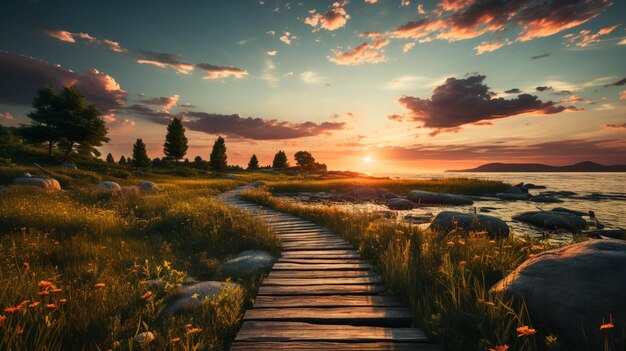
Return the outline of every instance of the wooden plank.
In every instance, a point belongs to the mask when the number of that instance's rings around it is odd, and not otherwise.
[[[277,262],[280,263],[297,263],[320,264],[324,264],[345,263],[366,263],[368,262],[358,259],[327,259],[305,258],[290,258],[280,257]]]
[[[330,234],[281,234],[277,233],[277,236],[281,239],[341,239],[340,237]]]
[[[336,255],[344,254],[355,255],[359,255],[358,251],[357,251],[353,249],[348,249],[346,250],[328,250],[306,251],[292,251],[284,253],[282,254],[285,255],[321,255],[331,255],[329,254]]]
[[[350,249],[353,247],[348,244],[336,244],[332,245],[328,244],[316,244],[300,245],[296,245],[289,243],[285,243],[281,246],[283,251],[290,251],[313,250],[341,250]]]
[[[339,350],[352,351],[356,350],[381,351],[443,351],[444,347],[439,345],[423,343],[413,343],[403,342],[399,343],[391,342],[367,342],[363,343],[343,342],[318,342],[314,341],[310,342],[251,342],[239,341],[233,343],[230,348],[231,351],[256,351],[279,350],[306,351],[335,351]]]
[[[282,257],[285,258],[305,258],[303,259],[309,258],[332,259],[355,259],[361,256],[358,254],[343,253],[331,254],[313,254],[309,255],[300,253],[294,254],[290,254],[297,251],[288,251],[283,253]],[[309,252],[315,252],[314,250]]]
[[[297,245],[350,245],[346,241],[339,239],[306,239],[308,238],[302,239],[285,239],[279,238],[282,244]]]
[[[346,307],[350,306],[355,307],[399,307],[403,305],[394,297],[385,295],[327,295],[277,296],[263,295],[255,297],[254,308],[287,308],[310,307]]]
[[[358,295],[369,295],[378,294],[386,292],[386,288],[381,285],[317,285],[295,286],[267,286],[263,285],[259,288],[258,295],[339,295],[343,294]]]
[[[244,322],[235,340],[240,341],[335,341],[357,342],[370,341],[426,342],[427,339],[424,333],[420,330],[413,328],[395,328],[373,327],[338,325],[325,325],[295,322],[279,322],[249,321]]]
[[[340,307],[336,308],[295,308],[287,309],[279,308],[251,309],[246,311],[243,318],[244,321],[287,321],[323,324],[345,324],[363,326],[407,327],[411,325],[412,321],[412,316],[409,310],[403,307]]]
[[[371,272],[366,270],[362,271],[347,270],[339,271],[327,271],[329,270],[321,271],[316,270],[300,271],[292,271],[287,270],[283,271],[271,271],[267,279],[290,278],[296,279],[315,278],[338,278],[359,277],[376,276]]]
[[[306,228],[286,229],[282,229],[272,228],[276,233],[283,234],[303,234],[328,233],[326,234],[331,233],[330,231],[319,228]]]
[[[284,263],[275,263],[272,270],[370,270],[371,268],[370,263],[349,263],[343,264],[339,263],[331,264],[306,264]]]
[[[292,278],[265,279],[262,284],[265,286],[278,285],[342,285],[365,284],[383,284],[382,280],[377,277],[370,276],[366,277],[342,278],[306,278],[302,279]]]

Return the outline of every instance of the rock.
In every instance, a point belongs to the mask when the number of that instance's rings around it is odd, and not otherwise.
[[[551,332],[573,345],[584,345],[586,340],[591,345],[603,345],[597,340],[601,338],[599,327],[602,321],[608,322],[611,315],[615,326],[613,335],[617,338],[621,335],[626,317],[626,241],[608,240],[591,240],[554,250],[542,253],[528,260],[492,288],[493,292],[503,292],[508,297],[516,297],[524,300],[534,327],[546,335]]]
[[[388,208],[392,209],[393,210],[408,210],[412,209],[417,206],[417,205],[409,200],[401,198],[392,198],[394,199],[390,199],[387,203]]]
[[[587,227],[587,222],[579,216],[568,212],[546,211],[533,211],[529,212],[526,212],[513,216],[513,219],[523,222],[532,224],[539,227],[551,230],[562,229],[575,233],[579,232]]]
[[[78,168],[73,162],[69,161],[63,163],[58,167],[64,168],[70,170],[77,170]]]
[[[57,180],[53,178],[42,176],[32,176],[28,177],[24,177],[16,178],[12,180],[12,184],[17,185],[22,185],[33,186],[41,188],[47,191],[57,191],[61,190],[61,186]]]
[[[469,198],[465,196],[461,195],[448,194],[442,193],[437,193],[425,191],[418,190],[414,190],[408,193],[407,198],[411,201],[417,204],[439,204],[462,205],[470,205],[474,202]]]
[[[138,184],[138,186],[139,190],[144,193],[155,193],[160,191],[161,190],[157,185],[157,184],[151,181],[143,181]]]
[[[226,261],[221,264],[219,269],[222,276],[226,277],[230,277],[234,279],[253,274],[261,274],[269,271],[276,260],[275,257],[264,251],[258,250],[246,250],[237,254],[235,258]]]
[[[533,189],[546,189],[546,186],[531,184],[533,183],[526,183],[528,184],[524,184],[523,187],[528,190]]]
[[[135,336],[134,340],[138,343],[142,345],[146,345],[150,343],[155,340],[155,337],[153,333],[149,331],[145,332],[142,332]]]
[[[236,180],[238,179],[235,175],[231,174],[226,174],[221,178],[226,179],[232,180]]]
[[[137,175],[141,177],[145,176],[145,173],[143,171],[139,170],[137,173]]]
[[[590,237],[598,238],[603,237],[612,238],[610,239],[626,240],[626,231],[622,229],[606,229],[602,230],[596,230],[583,232]]]
[[[429,227],[434,231],[447,233],[458,228],[466,232],[477,231],[486,231],[491,238],[496,238],[507,237],[509,234],[509,226],[503,221],[496,217],[484,215],[477,215],[451,211],[443,211],[438,214]]]
[[[554,208],[550,211],[557,212],[564,212],[573,214],[581,217],[584,216],[588,215],[588,213],[574,210],[569,209],[561,207],[557,207],[555,208]]]
[[[359,201],[373,201],[386,200],[398,197],[397,195],[383,189],[370,188],[370,187],[355,186],[351,188],[346,191],[345,196],[354,200]]]
[[[267,183],[261,182],[263,181],[259,181],[252,184],[252,186],[256,188],[262,187],[267,185],[265,184]]]
[[[504,191],[503,192],[503,193],[514,194],[528,194],[528,189],[524,187],[524,183],[520,183]]]
[[[407,221],[411,222],[415,224],[422,224],[431,222],[433,218],[433,215],[431,214],[418,215],[412,214],[406,214],[403,219]]]
[[[534,196],[529,200],[533,202],[548,203],[560,203],[564,201],[553,196],[547,195],[536,195],[538,196]]]
[[[110,191],[117,192],[121,192],[121,188],[119,184],[115,182],[109,181],[105,181],[98,183],[96,186],[97,189]]]
[[[22,177],[23,178],[30,178],[33,176],[29,173],[27,172],[23,174]]]
[[[578,194],[572,191],[544,191],[546,192],[542,192],[538,195],[551,195],[563,197],[569,197],[577,195]]]
[[[199,307],[207,300],[212,300],[217,298],[223,289],[232,289],[243,295],[243,289],[239,284],[231,282],[205,281],[183,286],[176,292],[175,297],[163,310],[163,315],[168,315],[183,311],[187,311]]]
[[[531,197],[531,195],[527,193],[498,193],[494,196],[502,200],[516,200],[514,201],[521,200],[529,200]]]

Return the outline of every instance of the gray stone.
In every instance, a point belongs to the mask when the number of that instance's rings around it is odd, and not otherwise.
[[[431,214],[418,215],[412,214],[406,214],[403,219],[414,224],[421,224],[428,223],[432,221],[434,216]]]
[[[531,184],[533,183],[528,183],[523,185],[523,187],[526,189],[546,189],[546,186]]]
[[[397,195],[388,191],[384,189],[379,189],[359,186],[355,186],[347,190],[345,194],[345,197],[358,201],[375,201],[386,200],[398,197]]]
[[[226,261],[221,264],[219,268],[220,272],[223,277],[230,277],[234,279],[254,274],[262,274],[268,272],[271,268],[276,260],[277,259],[265,251],[257,250],[246,250],[237,254],[235,258]]]
[[[524,183],[520,183],[504,191],[503,192],[503,193],[516,194],[528,194],[528,190],[524,185]]]
[[[139,190],[144,193],[155,193],[160,191],[161,189],[159,188],[157,184],[151,181],[143,181],[138,184],[138,186]]]
[[[150,343],[155,340],[155,337],[153,333],[149,331],[145,332],[143,332],[136,335],[134,339],[136,342],[142,345],[146,345]]]
[[[12,184],[16,185],[20,185],[33,186],[38,187],[47,191],[57,191],[61,190],[61,186],[57,180],[53,178],[42,176],[32,176],[28,177],[24,177],[16,178],[12,180]]]
[[[584,233],[590,237],[598,238],[603,237],[604,237],[621,240],[626,240],[626,231],[622,229],[602,229],[600,230],[587,231]]]
[[[209,281],[204,281],[180,287],[176,292],[171,302],[167,304],[163,311],[163,314],[168,315],[183,311],[187,311],[201,306],[204,301],[216,299],[224,289],[232,289],[241,293],[243,293],[243,289],[239,284],[231,282]]]
[[[430,229],[437,232],[447,233],[457,228],[466,232],[477,231],[485,231],[492,238],[508,237],[510,231],[508,225],[503,221],[496,217],[485,215],[477,215],[451,211],[443,211],[438,214],[430,225]]]
[[[546,211],[533,211],[529,212],[526,212],[513,216],[513,219],[523,222],[532,224],[539,227],[551,230],[563,229],[574,233],[579,232],[587,227],[587,222],[579,216],[568,212]]]
[[[98,183],[96,186],[97,189],[111,191],[117,192],[121,192],[121,188],[119,184],[115,182],[109,181],[105,181]]]
[[[626,317],[626,255],[626,242],[617,240],[592,240],[542,253],[528,260],[492,288],[492,291],[504,293],[508,297],[523,299],[534,327],[545,334],[552,332],[571,344],[582,346],[586,340],[595,348],[599,345],[602,337],[599,327],[603,321],[608,322],[611,315],[615,326],[613,335],[617,338],[621,335]]]
[[[387,207],[393,210],[408,210],[412,209],[417,206],[416,204],[407,199],[399,198],[392,198],[394,199],[390,199],[387,203]]]
[[[547,195],[536,195],[538,196],[534,196],[529,200],[533,202],[548,203],[562,203],[563,201],[553,196]]]
[[[494,196],[502,200],[512,200],[516,201],[521,200],[529,200],[531,197],[531,195],[527,193],[498,193]]]
[[[262,187],[267,185],[265,184],[267,183],[261,182],[263,181],[259,181],[252,184],[252,186],[256,188]]]
[[[561,207],[558,207],[554,208],[550,211],[557,212],[564,212],[573,214],[581,217],[584,216],[588,215],[588,213],[580,211],[574,210],[569,209]]]
[[[470,205],[474,202],[469,198],[467,196],[432,192],[417,190],[413,190],[406,196],[409,200],[417,204],[439,204],[462,205]]]
[[[23,174],[22,177],[23,178],[30,178],[33,176],[29,173],[27,172]]]

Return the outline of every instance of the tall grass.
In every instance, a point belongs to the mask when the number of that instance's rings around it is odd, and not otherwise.
[[[216,279],[218,263],[242,250],[262,249],[277,255],[280,243],[267,226],[255,219],[210,197],[217,192],[234,187],[238,182],[210,179],[192,180],[171,178],[159,185],[165,190],[156,194],[144,195],[134,192],[119,194],[97,191],[91,186],[76,186],[70,191],[47,193],[31,187],[10,187],[0,192],[0,349],[15,350],[127,350],[140,348],[134,338],[138,334],[150,330],[157,338],[148,347],[152,350],[181,350],[224,349],[232,337],[259,278],[251,277],[240,280],[244,288],[226,289],[216,299],[203,303],[200,309],[167,317],[160,313],[180,285],[193,279],[200,280]],[[162,281],[159,285],[147,284],[154,279]]]
[[[499,345],[508,345],[510,350],[532,350],[545,348],[546,344],[540,331],[534,336],[518,337],[516,329],[525,326],[531,326],[524,306],[489,292],[489,288],[530,257],[542,251],[553,248],[549,241],[532,239],[528,237],[520,239],[510,238],[491,240],[483,233],[459,233],[435,234],[405,223],[383,218],[371,213],[343,211],[331,206],[298,204],[273,197],[263,189],[248,190],[241,195],[244,199],[295,214],[324,226],[347,239],[370,261],[383,277],[389,289],[411,306],[416,324],[424,329],[434,339],[444,344],[449,350],[486,350]],[[557,343],[551,341],[551,346],[558,347]]]

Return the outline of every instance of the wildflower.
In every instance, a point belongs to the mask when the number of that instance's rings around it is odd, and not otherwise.
[[[5,314],[6,313],[13,314],[18,312],[22,309],[21,308],[20,306],[16,307],[8,307],[4,309]]]
[[[65,304],[67,301],[67,299],[60,299],[59,302],[61,304]]]
[[[467,262],[463,260],[464,261],[460,261],[459,264],[461,265],[465,265]]]
[[[447,245],[451,246],[455,245],[455,243],[451,241],[449,241],[448,240]]]
[[[202,331],[201,329],[196,327],[197,328],[194,328],[188,329],[185,335],[188,336],[199,333]]]
[[[50,295],[50,292],[46,290],[42,291],[41,291],[37,293],[38,295],[42,296],[46,296]]]
[[[527,336],[533,335],[536,334],[536,330],[527,326],[521,326],[523,327],[519,327],[516,329],[518,333],[518,337]]]
[[[510,348],[509,347],[508,345],[499,345],[501,346],[496,346],[493,348],[489,349],[489,351],[506,351]]]
[[[54,294],[62,292],[62,289],[60,288],[55,288],[49,291]]]
[[[612,316],[610,316],[610,318],[609,323],[604,323],[604,320],[602,325],[601,323],[600,329],[601,331],[604,330],[612,329],[614,328],[614,324],[612,322]]]
[[[171,344],[179,342],[181,341],[181,338],[179,337],[177,337],[172,339],[171,338],[170,343],[173,343]]]
[[[30,264],[27,262],[23,262],[23,266],[27,269],[30,269]]]
[[[41,288],[46,288],[51,286],[52,284],[52,282],[46,281],[40,281],[38,285]]]
[[[152,297],[152,293],[151,291],[147,291],[146,293],[141,296],[141,300],[145,300],[149,298],[151,295]]]
[[[144,281],[146,280],[142,281],[139,283],[139,284],[143,286],[148,285],[149,283],[149,281]]]
[[[20,335],[23,334],[24,330],[22,328],[18,327],[16,327],[15,330],[16,335]]]
[[[2,325],[5,319],[6,321],[7,317],[3,315],[0,315],[0,325]]]
[[[37,301],[32,303],[28,306],[31,308],[37,307],[37,306],[41,303]]]
[[[53,304],[47,304],[46,307],[47,309],[52,310],[56,309],[57,307],[57,305]]]
[[[98,283],[94,285],[96,286],[94,287],[99,288],[104,288],[106,285],[103,283]]]

